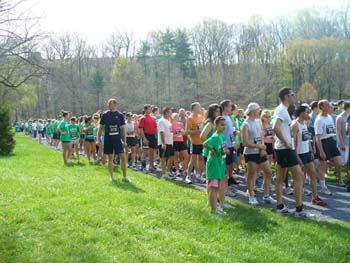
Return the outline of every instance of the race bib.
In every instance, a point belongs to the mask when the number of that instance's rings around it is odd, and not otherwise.
[[[329,134],[335,134],[336,133],[334,125],[326,125],[326,133]]]
[[[222,144],[221,143],[220,149],[221,147],[221,152],[222,158],[226,158],[226,153],[227,147],[226,142]]]
[[[262,144],[262,138],[261,137],[257,137],[255,138],[254,139],[254,143],[257,144]]]
[[[303,130],[302,133],[302,140],[303,142],[311,140],[311,135],[308,130]]]
[[[119,135],[119,126],[117,125],[109,125],[109,134],[110,136],[114,136]]]

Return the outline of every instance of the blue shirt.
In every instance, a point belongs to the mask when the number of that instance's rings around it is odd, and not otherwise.
[[[224,119],[225,117],[226,124],[226,128],[224,134],[224,135],[226,139],[227,146],[228,148],[232,148],[233,146],[233,132],[234,132],[232,119],[231,118],[229,115],[225,115],[223,114]]]

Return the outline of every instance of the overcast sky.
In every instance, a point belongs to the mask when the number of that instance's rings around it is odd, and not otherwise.
[[[148,32],[157,29],[163,29],[168,26],[172,28],[183,27],[189,28],[193,26],[204,18],[214,18],[222,20],[228,23],[241,22],[247,21],[252,15],[260,15],[268,19],[278,16],[287,16],[293,13],[295,10],[312,7],[337,7],[341,3],[347,2],[348,0],[246,0],[239,1],[235,0],[117,0],[27,0],[33,14],[42,16],[41,27],[45,30],[55,33],[70,32],[75,32],[85,37],[90,41],[94,43],[98,43],[106,38],[113,32],[117,30],[134,32],[137,38],[145,37]]]

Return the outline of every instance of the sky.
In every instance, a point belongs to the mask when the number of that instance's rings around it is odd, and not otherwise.
[[[289,16],[299,9],[303,9],[313,7],[337,7],[349,0],[239,0],[136,0],[27,0],[27,4],[31,12],[34,15],[42,17],[40,24],[41,28],[46,31],[58,34],[66,32],[72,32],[77,33],[91,42],[96,44],[103,41],[114,32],[119,31],[124,31],[133,32],[136,38],[145,38],[148,32],[159,29],[163,29],[167,27],[174,28],[182,27],[190,28],[194,26],[204,18],[216,18],[228,23],[246,22],[251,16],[260,15],[267,19],[269,19],[280,16]]]

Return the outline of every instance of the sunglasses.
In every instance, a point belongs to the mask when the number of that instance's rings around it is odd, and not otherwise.
[[[293,93],[291,93],[287,95],[292,96],[294,97],[296,95]]]

